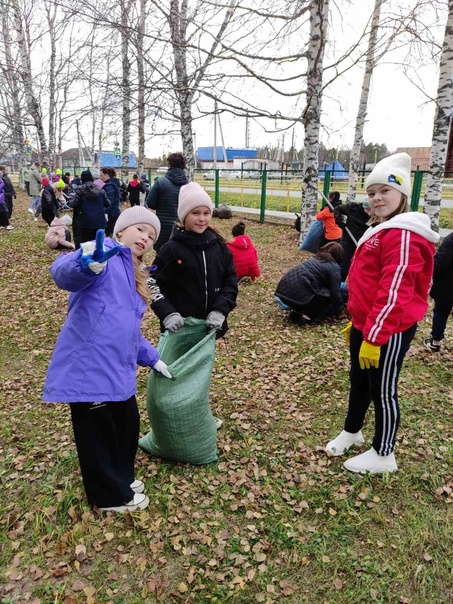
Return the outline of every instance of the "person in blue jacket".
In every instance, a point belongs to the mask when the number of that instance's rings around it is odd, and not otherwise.
[[[82,476],[88,501],[102,510],[122,512],[146,508],[150,500],[143,493],[145,485],[134,477],[134,462],[138,444],[139,428],[139,414],[136,401],[136,365],[151,367],[165,377],[171,377],[164,362],[159,359],[158,351],[140,334],[141,321],[147,305],[147,278],[149,274],[142,263],[142,258],[152,247],[160,232],[160,223],[154,213],[144,207],[136,206],[122,212],[115,225],[114,239],[104,239],[104,230],[99,230],[94,241],[82,243],[78,251],[61,255],[52,265],[50,271],[57,286],[70,292],[67,317],[58,338],[48,370],[42,400],[48,402],[69,402],[72,422]]]

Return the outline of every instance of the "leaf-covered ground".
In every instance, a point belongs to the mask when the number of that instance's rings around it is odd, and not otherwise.
[[[348,392],[348,353],[338,332],[347,318],[319,326],[299,327],[290,323],[272,299],[279,276],[304,257],[297,249],[295,231],[288,225],[262,225],[246,220],[247,231],[258,247],[262,276],[255,285],[241,285],[237,309],[231,314],[229,336],[219,343],[211,390],[212,410],[225,421],[218,435],[219,462],[203,468],[171,463],[137,454],[137,476],[144,480],[151,503],[147,510],[124,516],[101,514],[89,508],[84,497],[67,406],[40,403],[45,372],[58,332],[65,318],[67,294],[54,286],[47,269],[57,254],[45,248],[45,223],[33,222],[26,210],[29,201],[23,196],[16,203],[13,232],[0,231],[0,300],[2,332],[0,354],[2,393],[0,433],[0,530],[2,581],[0,587],[1,603],[129,604],[230,602],[236,604],[268,603],[349,604],[375,603],[446,604],[453,600],[453,461],[452,322],[441,355],[433,355],[423,349],[422,338],[430,329],[430,313],[421,324],[399,380],[402,417],[396,453],[400,469],[395,475],[376,477],[351,475],[342,469],[342,459],[327,459],[322,448],[342,427]],[[147,370],[138,370],[138,395],[144,434],[150,429],[145,407]],[[157,344],[159,324],[150,311],[144,321],[144,334]],[[237,219],[215,222],[226,237]],[[369,442],[373,433],[372,411],[363,432]]]

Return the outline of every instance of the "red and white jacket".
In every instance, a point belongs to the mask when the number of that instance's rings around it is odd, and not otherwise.
[[[349,272],[348,283],[349,298],[348,306],[353,326],[363,332],[364,339],[369,343],[378,346],[384,345],[393,334],[403,332],[424,317],[428,306],[428,298],[433,272],[433,259],[439,235],[431,230],[429,217],[416,211],[398,215],[375,227],[368,229],[359,241]]]

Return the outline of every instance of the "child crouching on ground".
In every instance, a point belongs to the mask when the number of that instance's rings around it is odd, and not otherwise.
[[[239,281],[247,277],[251,278],[251,281],[254,282],[256,278],[260,276],[260,270],[258,264],[258,258],[256,249],[249,236],[245,235],[245,225],[242,221],[232,227],[233,240],[227,243],[228,248],[232,254],[234,266],[236,271],[237,277]]]
[[[152,247],[160,232],[160,220],[148,209],[138,206],[122,212],[115,225],[114,239],[104,239],[104,230],[98,230],[95,242],[84,242],[76,252],[60,255],[51,267],[51,273],[58,287],[70,291],[68,314],[57,341],[47,374],[42,399],[47,402],[69,402],[75,439],[84,486],[89,503],[105,511],[123,512],[146,508],[150,501],[143,493],[145,485],[134,477],[134,462],[138,444],[140,418],[135,396],[137,364],[152,368],[166,377],[171,377],[156,350],[140,333],[141,321],[147,306],[147,275],[141,259]]]
[[[72,225],[72,218],[66,214],[61,218],[55,217],[45,235],[45,241],[49,248],[60,250],[69,249],[73,250],[75,247],[71,240],[71,233],[68,227]]]

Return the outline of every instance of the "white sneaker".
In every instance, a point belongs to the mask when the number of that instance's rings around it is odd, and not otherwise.
[[[35,213],[35,212],[30,206],[27,210],[28,212],[34,215]]]
[[[369,472],[373,474],[388,472],[395,472],[398,468],[395,458],[394,453],[384,456],[379,455],[375,449],[373,447],[367,451],[346,461],[343,465],[346,469],[352,472],[361,473]]]
[[[12,225],[8,225],[7,227],[6,225],[6,230],[13,230],[15,227]]]
[[[143,510],[148,507],[149,503],[149,499],[146,495],[142,494],[136,493],[131,501],[121,506],[103,507],[99,508],[99,510],[104,511],[111,511],[121,513],[132,512],[138,510]]]
[[[351,446],[363,444],[364,440],[361,431],[355,433],[351,433],[343,430],[335,439],[329,442],[325,448],[325,450],[328,456],[331,457],[339,456],[345,453]]]
[[[217,430],[218,430],[222,427],[223,423],[223,421],[219,418],[214,416],[215,424]]]
[[[38,221],[38,217],[34,217],[33,221],[34,219],[34,221]]]
[[[132,490],[136,493],[143,493],[145,488],[145,486],[143,482],[137,479],[130,485],[130,486]]]

